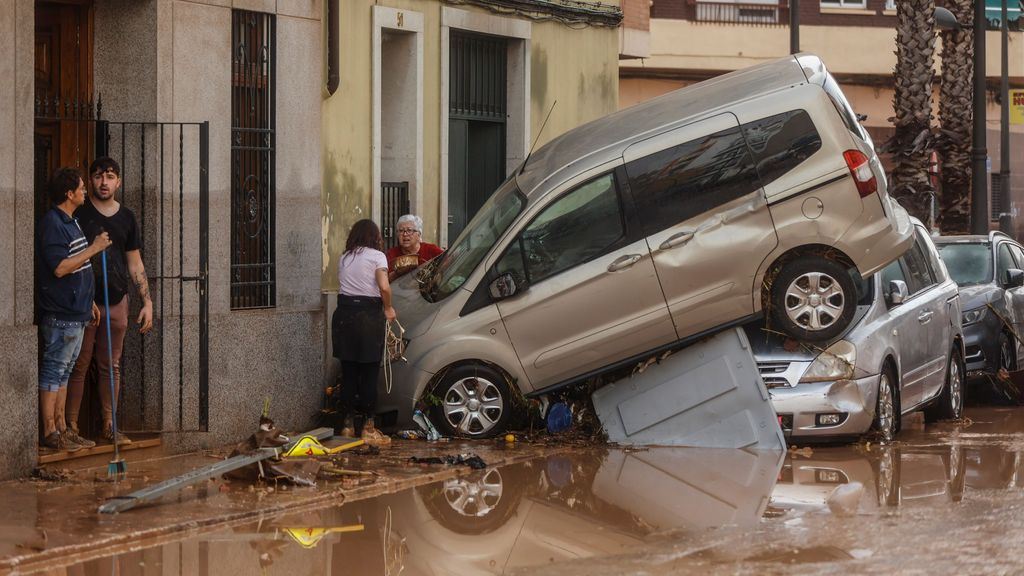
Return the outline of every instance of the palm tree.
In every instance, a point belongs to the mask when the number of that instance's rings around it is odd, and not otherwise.
[[[897,61],[894,73],[895,134],[885,147],[894,153],[895,165],[892,176],[892,193],[910,213],[925,222],[929,222],[931,202],[934,191],[928,177],[929,154],[932,142],[931,122],[932,88],[935,35],[934,30],[934,0],[902,0],[897,3]]]
[[[943,234],[968,234],[970,230],[971,159],[973,96],[973,24],[974,0],[946,0],[946,7],[953,13],[960,25],[960,30],[942,30],[942,75],[939,99],[939,112],[940,128],[936,147],[942,155],[941,192],[938,204],[938,226]]]

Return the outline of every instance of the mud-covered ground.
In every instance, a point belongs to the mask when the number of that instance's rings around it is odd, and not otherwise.
[[[215,481],[160,504],[108,518],[90,512],[113,489],[79,471],[67,482],[19,482],[24,489],[7,498],[15,511],[0,520],[0,560],[9,570],[77,574],[460,574],[890,574],[1015,574],[1024,572],[1024,408],[972,408],[963,422],[924,426],[918,416],[909,418],[896,443],[802,448],[785,453],[673,448],[630,449],[491,443],[436,445],[407,441],[377,457],[352,456],[338,467],[375,471],[372,482],[361,476],[322,484],[317,489],[256,490]],[[492,465],[482,471],[442,464],[408,466],[409,455],[454,454],[471,450]],[[97,545],[86,549],[68,548],[77,538]],[[69,525],[58,520],[62,514],[75,520]]]

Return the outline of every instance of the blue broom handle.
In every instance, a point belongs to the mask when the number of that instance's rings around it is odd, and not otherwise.
[[[112,339],[110,313],[106,249],[101,254],[103,282],[104,310],[104,315],[106,328],[108,355],[108,367],[111,397],[112,421],[112,434],[116,448],[117,442],[116,435],[117,431],[116,408],[117,403],[115,387],[114,370],[112,355]]]

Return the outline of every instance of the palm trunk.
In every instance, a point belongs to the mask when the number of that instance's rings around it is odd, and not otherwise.
[[[934,191],[927,176],[931,143],[931,118],[933,65],[935,37],[934,32],[934,0],[901,0],[897,5],[897,61],[894,73],[895,134],[886,147],[894,153],[895,165],[892,176],[892,194],[910,213],[926,223],[930,221],[931,201]]]
[[[938,138],[937,147],[942,156],[941,189],[938,206],[938,226],[942,233],[947,235],[968,234],[970,230],[971,168],[973,77],[973,0],[947,0],[946,6],[955,16],[960,24],[960,30],[942,31],[942,76],[939,100],[940,133]]]

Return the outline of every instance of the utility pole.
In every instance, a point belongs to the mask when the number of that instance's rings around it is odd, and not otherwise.
[[[1001,202],[1000,211],[1000,229],[1007,227],[1011,229],[1002,231],[1012,234],[1012,223],[1002,212],[1013,212],[1009,209],[1010,203],[1010,162],[1009,103],[1008,60],[1008,0],[1002,0],[1001,5],[1001,81],[1000,92],[1001,96],[1000,133],[1000,198]]]
[[[974,66],[973,89],[973,126],[972,149],[971,230],[972,234],[989,235],[989,219],[987,179],[986,106],[986,69],[985,46],[986,22],[984,0],[974,0]]]
[[[789,0],[790,50],[791,55],[800,52],[799,26],[799,0]]]

